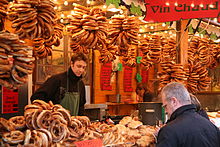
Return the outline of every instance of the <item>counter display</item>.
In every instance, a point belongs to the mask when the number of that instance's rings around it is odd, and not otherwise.
[[[118,146],[122,145],[131,146],[135,145],[142,146],[148,146],[155,142],[154,136],[155,128],[152,126],[143,125],[136,117],[133,118],[128,116],[123,118],[117,125],[110,124],[110,125],[103,122],[96,122],[92,123],[87,116],[71,116],[69,112],[60,105],[54,104],[51,102],[47,103],[43,101],[39,100],[35,100],[32,104],[24,106],[25,111],[24,116],[17,116],[13,117],[8,120],[0,117],[0,135],[2,138],[0,141],[1,146],[54,146],[52,147],[61,146],[77,146],[73,143],[80,141],[90,140],[95,139],[101,139],[104,146]]]
[[[220,130],[220,111],[216,112],[207,112],[208,115],[211,122],[213,122],[213,124],[215,124]]]

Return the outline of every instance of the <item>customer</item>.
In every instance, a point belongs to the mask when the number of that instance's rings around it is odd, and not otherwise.
[[[201,105],[199,101],[196,96],[190,93],[191,103],[195,105],[196,109],[196,112],[202,116],[209,120],[209,118],[205,110],[201,108]]]
[[[85,94],[85,86],[82,80],[82,76],[85,71],[87,64],[87,58],[83,53],[79,52],[74,54],[71,59],[70,67],[67,71],[53,76],[46,80],[46,82],[32,95],[31,100],[32,101],[36,99],[40,99],[46,101],[46,102],[51,101],[55,104],[60,104],[71,112],[71,115],[83,115],[84,109],[84,104],[86,103]]]
[[[158,134],[157,141],[157,147],[220,147],[220,130],[212,123],[197,113],[196,112],[195,107],[191,102],[189,93],[186,88],[182,84],[175,82],[167,84],[162,90],[161,93],[162,102],[166,112],[168,114],[169,120],[165,126],[161,128]]]
[[[146,85],[147,84],[142,83],[138,83],[136,89],[136,93],[138,97],[138,101],[141,102],[152,102],[152,101],[154,97],[152,93],[150,91]]]

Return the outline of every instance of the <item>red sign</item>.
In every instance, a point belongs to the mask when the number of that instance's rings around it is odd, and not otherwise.
[[[144,19],[145,21],[156,22],[161,22],[174,21],[182,19],[199,18],[203,18],[218,17],[218,16],[220,12],[220,4],[219,0],[166,0],[168,1],[162,0],[145,0],[146,14],[146,15]]]
[[[2,114],[11,113],[18,113],[18,92],[13,92],[15,91],[6,88],[2,86]]]
[[[101,139],[91,139],[93,140],[88,140],[76,142],[74,143],[76,146],[77,147],[102,147],[103,146],[102,141]]]
[[[101,89],[102,90],[110,90],[108,91],[112,90],[112,86],[110,84],[111,75],[112,71],[112,63],[105,63],[107,64],[101,65],[100,79]]]
[[[132,92],[133,91],[132,84],[132,79],[133,77],[132,76],[133,68],[132,68],[128,66],[124,65],[124,91],[127,92]]]
[[[142,83],[147,83],[148,79],[148,70],[146,70],[142,69],[141,71]]]

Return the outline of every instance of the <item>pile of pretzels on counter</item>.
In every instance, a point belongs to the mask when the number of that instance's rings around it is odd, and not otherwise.
[[[87,116],[71,116],[69,112],[60,105],[58,104],[54,104],[51,102],[47,103],[41,100],[34,100],[32,104],[26,105],[24,109],[24,116],[15,116],[8,119],[0,118],[0,135],[2,139],[0,139],[0,146],[21,146],[28,147],[32,146],[45,147],[75,146],[74,142],[83,141],[83,140],[100,139],[102,140],[104,146],[121,145],[131,146],[136,144],[140,146],[147,146],[154,143],[155,139],[153,134],[156,127],[143,125],[137,118],[133,118],[128,116],[123,118],[117,125],[110,124],[110,125],[103,122],[94,122],[93,124]]]

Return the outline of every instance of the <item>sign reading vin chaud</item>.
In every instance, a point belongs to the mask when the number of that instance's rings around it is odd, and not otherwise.
[[[182,19],[199,18],[205,18],[218,17],[218,21],[220,22],[220,1],[218,0],[145,0],[146,14],[144,19],[145,21],[156,22],[161,22],[174,21]]]

